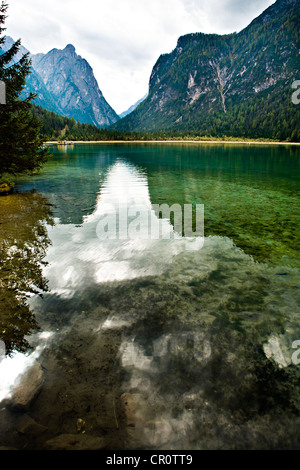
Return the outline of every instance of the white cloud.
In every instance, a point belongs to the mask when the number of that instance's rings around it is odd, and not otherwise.
[[[122,112],[143,96],[146,92],[152,67],[161,53],[170,52],[175,46],[179,36],[193,32],[217,33],[224,34],[240,30],[272,3],[274,0],[153,0],[87,0],[53,0],[46,2],[39,0],[10,0],[7,23],[7,33],[16,39],[20,36],[23,45],[33,53],[46,52],[53,48],[64,48],[68,43],[72,43],[80,55],[88,60],[93,69],[101,90],[109,104],[118,112]]]

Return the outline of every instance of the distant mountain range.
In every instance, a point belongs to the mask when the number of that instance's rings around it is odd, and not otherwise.
[[[144,97],[137,101],[135,104],[131,106],[125,111],[120,114],[119,115],[120,118],[123,118],[131,113],[136,109],[138,105],[144,101],[148,95],[148,92]]]
[[[104,99],[89,63],[77,54],[73,45],[69,44],[63,50],[53,49],[46,54],[32,54],[32,72],[28,77],[22,98],[32,91],[37,94],[35,104],[64,117],[70,117],[81,123],[88,123],[101,128],[106,127],[119,131],[133,132],[165,131],[172,134],[182,134],[195,133],[208,136],[229,136],[300,141],[300,107],[292,103],[293,82],[300,79],[299,0],[278,0],[241,32],[225,35],[194,33],[180,37],[174,50],[170,53],[161,55],[154,66],[150,77],[148,94],[119,116]],[[4,48],[8,49],[14,41],[8,37]],[[21,46],[17,59],[28,50]]]
[[[46,54],[31,54],[32,64],[31,72],[27,79],[26,86],[22,93],[22,98],[27,97],[30,91],[38,95],[33,103],[63,116],[73,118],[81,123],[88,123],[100,127],[106,127],[116,122],[120,118],[117,114],[107,102],[99,88],[98,84],[91,67],[86,60],[77,54],[73,45],[69,44],[63,50],[53,49]],[[15,41],[10,37],[7,37],[3,50],[7,50]],[[25,47],[21,46],[18,55],[14,58],[17,60],[28,51]]]
[[[161,55],[153,68],[150,79],[148,96],[132,113],[116,123],[112,128],[122,131],[146,131],[169,130],[187,132],[191,131],[209,135],[229,135],[251,137],[267,137],[279,139],[300,139],[300,106],[295,106],[291,101],[293,80],[300,79],[299,0],[278,0],[247,27],[239,33],[223,35],[196,33],[180,37],[176,47],[171,53]]]

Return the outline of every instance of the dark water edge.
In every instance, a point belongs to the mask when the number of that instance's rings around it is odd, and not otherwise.
[[[168,154],[165,148],[158,147],[159,154],[143,146],[137,150],[119,147],[113,150],[85,146],[86,155],[78,151],[63,158],[58,154],[43,175],[20,185],[14,200],[1,199],[1,249],[6,262],[1,264],[1,330],[12,350],[25,351],[30,343],[33,352],[41,349],[36,358],[43,372],[43,385],[38,395],[25,410],[16,410],[4,405],[0,412],[0,445],[22,449],[92,448],[119,449],[299,449],[299,366],[292,363],[292,342],[299,339],[299,276],[295,240],[288,233],[297,235],[296,190],[298,153],[266,153],[264,165],[257,155],[227,154],[181,154],[181,147]],[[208,209],[208,229],[203,249],[188,252],[183,243],[160,242],[141,244],[98,244],[95,227],[101,199],[110,196],[121,178],[132,183],[143,199],[146,180],[151,202],[203,203]],[[285,220],[289,230],[285,235],[278,228],[278,220]],[[29,291],[33,295],[25,300],[16,295],[16,290]],[[9,251],[17,243],[19,252]],[[10,207],[3,211],[5,200]],[[22,192],[32,188],[39,192]]]

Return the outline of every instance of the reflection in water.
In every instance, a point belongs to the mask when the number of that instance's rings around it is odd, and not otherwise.
[[[156,429],[160,434],[161,418],[169,425],[168,430],[160,444],[164,448],[269,448],[274,446],[291,447],[299,445],[298,438],[299,384],[299,369],[291,363],[292,350],[291,345],[299,330],[299,318],[292,313],[296,298],[288,297],[295,289],[298,278],[296,272],[290,271],[288,280],[278,279],[272,270],[257,264],[233,246],[228,239],[209,238],[201,252],[188,254],[175,260],[165,274],[149,285],[126,289],[126,294],[135,306],[135,323],[124,339],[120,349],[122,364],[127,370],[125,388],[143,420],[136,418],[136,428],[130,431],[131,440],[128,445],[150,446],[154,444],[143,435],[142,430]],[[280,349],[285,358],[284,368],[277,355],[270,361],[264,352],[264,345],[268,344],[270,336],[277,335]],[[119,307],[123,313],[127,301],[122,301]],[[141,316],[141,304],[145,305],[145,313]],[[133,300],[136,294],[140,301]],[[121,318],[127,317],[122,313]]]
[[[8,355],[14,350],[25,352],[29,345],[25,337],[38,328],[36,321],[26,302],[28,295],[41,294],[47,290],[47,282],[42,273],[46,251],[50,242],[45,224],[53,224],[51,208],[47,200],[35,192],[24,194],[16,194],[1,198],[0,211],[0,294],[1,302],[0,337],[5,343]]]
[[[90,214],[95,210],[96,198],[99,187],[105,179],[107,169],[115,160],[108,152],[104,152],[99,155],[91,155],[82,148],[82,152],[77,152],[75,159],[69,146],[67,146],[69,150],[66,154],[61,149],[59,153],[60,159],[53,155],[41,174],[34,178],[30,177],[23,177],[16,187],[21,190],[29,190],[33,189],[42,194],[48,199],[53,206],[54,217],[58,220],[60,224],[81,224],[85,215]]]
[[[10,393],[16,378],[28,368],[39,355],[41,351],[41,346],[31,354],[24,356],[25,352],[35,347],[36,338],[45,339],[45,334],[36,334],[39,328],[35,315],[29,307],[27,301],[30,296],[43,294],[47,289],[47,281],[43,274],[44,258],[50,242],[45,224],[53,225],[51,208],[47,200],[38,193],[32,192],[24,194],[15,194],[1,198],[0,205],[0,309],[0,338],[5,345],[6,359],[1,358],[0,367],[0,401]]]
[[[205,235],[228,236],[238,246],[257,261],[264,262],[282,263],[299,267],[299,223],[300,219],[299,204],[299,150],[292,148],[285,149],[237,146],[217,146],[208,151],[206,146],[186,148],[182,154],[174,152],[173,159],[168,158],[168,150],[161,150],[161,159],[167,162],[158,169],[156,156],[154,151],[142,165],[148,176],[149,190],[152,203],[168,201],[168,204],[205,204]]]
[[[52,292],[56,292],[60,295],[71,296],[82,286],[86,284],[88,278],[91,283],[97,283],[132,279],[161,273],[167,264],[172,262],[173,256],[187,247],[188,241],[179,236],[175,241],[171,223],[166,219],[158,219],[151,205],[147,185],[147,179],[131,165],[117,162],[110,170],[99,193],[95,210],[91,215],[85,217],[82,226],[68,225],[56,225],[49,233],[54,246],[48,249],[47,259],[49,266],[44,270]],[[162,234],[173,233],[173,238],[161,240],[151,240],[148,233],[143,233],[143,227],[137,227],[135,239],[127,236],[128,226],[118,224],[117,229],[112,238],[102,239],[99,233],[99,222],[111,211],[117,214],[125,207],[151,217],[151,227],[155,223],[160,226]],[[196,244],[201,247],[202,239],[189,241],[192,246]]]
[[[46,383],[39,395],[26,412],[44,430],[15,436],[15,429],[21,426],[12,411],[6,411],[6,423],[11,422],[11,431],[3,437],[3,444],[37,449],[79,448],[138,449],[192,449],[299,448],[299,368],[292,363],[293,341],[299,338],[298,290],[299,274],[294,265],[257,263],[227,236],[207,236],[203,247],[189,251],[182,237],[171,240],[127,239],[115,240],[98,238],[97,227],[109,205],[119,208],[123,203],[137,205],[152,214],[152,203],[161,203],[158,196],[162,184],[156,183],[149,167],[145,173],[126,154],[126,164],[121,158],[111,162],[103,177],[94,210],[83,218],[82,225],[68,224],[49,227],[49,236],[52,242],[45,259],[48,263],[43,272],[49,283],[49,290],[42,298],[36,295],[29,298],[29,304],[43,332],[50,332],[48,345],[39,358],[46,375]],[[196,202],[190,197],[192,185],[200,183],[189,175],[185,203]],[[170,220],[156,219],[167,229],[172,230]],[[77,431],[78,418],[85,424],[84,433]],[[168,205],[179,201],[166,198]],[[172,183],[169,174],[167,187]]]

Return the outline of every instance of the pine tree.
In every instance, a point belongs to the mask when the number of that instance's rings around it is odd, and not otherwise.
[[[42,165],[48,158],[48,152],[39,133],[40,125],[39,121],[34,117],[32,111],[32,101],[36,95],[31,93],[26,99],[22,100],[19,97],[25,85],[27,76],[30,72],[31,60],[28,53],[23,55],[20,60],[15,60],[22,41],[18,40],[5,52],[2,47],[6,39],[3,33],[6,29],[3,26],[5,22],[8,5],[2,0],[0,7],[0,81],[4,82],[6,89],[6,104],[0,104],[0,179],[5,173],[15,175],[22,173],[32,173],[40,169]]]

